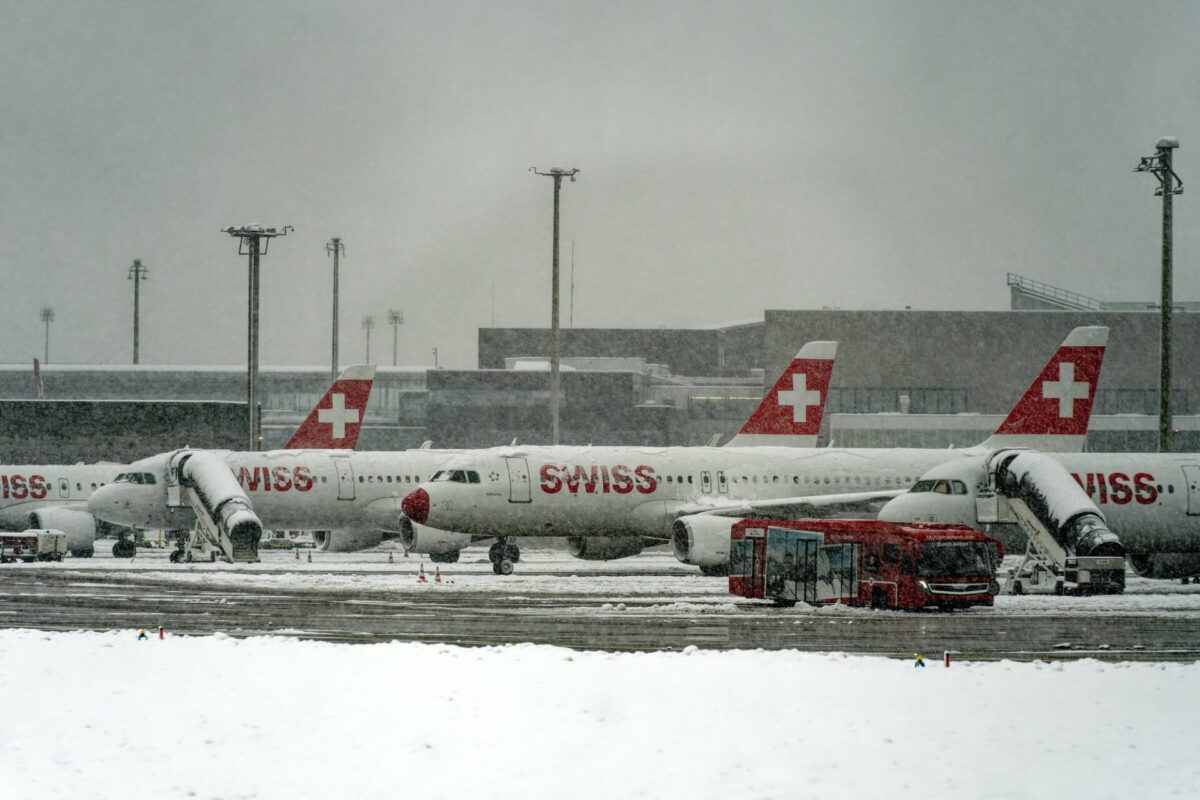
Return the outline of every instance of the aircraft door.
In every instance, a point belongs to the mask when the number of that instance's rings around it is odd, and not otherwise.
[[[701,480],[701,487],[702,493],[710,494],[712,490],[712,482],[710,472],[706,471],[702,471],[700,476]]]
[[[354,473],[349,459],[343,458],[333,458],[332,461],[336,469],[338,482],[338,500],[355,500]]]
[[[1194,465],[1187,465],[1182,467],[1188,492],[1188,508],[1187,513],[1191,516],[1200,516],[1200,466]]]
[[[531,490],[528,461],[523,457],[505,457],[510,487],[510,497],[509,502],[516,503],[531,503]]]
[[[69,479],[61,478],[58,481],[59,493],[59,497],[65,499],[70,497]]]

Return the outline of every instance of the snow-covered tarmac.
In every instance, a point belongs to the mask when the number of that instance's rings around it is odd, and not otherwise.
[[[788,651],[703,651],[614,654],[525,645],[481,649],[406,643],[343,645],[278,638],[180,637],[139,641],[134,632],[51,633],[0,630],[0,667],[8,685],[0,727],[0,794],[8,800],[63,798],[303,798],[824,797],[1108,798],[1193,796],[1200,774],[1193,747],[1200,667],[1195,664],[1023,663],[957,663],[947,670],[935,659],[923,670],[901,660]]]

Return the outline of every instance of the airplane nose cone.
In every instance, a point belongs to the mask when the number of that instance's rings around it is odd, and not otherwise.
[[[419,488],[406,496],[401,503],[402,511],[410,521],[420,524],[425,523],[428,518],[430,507],[430,499],[428,493],[423,489]]]

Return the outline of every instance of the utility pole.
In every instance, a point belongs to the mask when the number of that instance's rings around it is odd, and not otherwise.
[[[140,259],[135,259],[128,270],[128,279],[133,281],[134,294],[133,315],[133,364],[139,364],[139,340],[140,318],[140,283],[148,278],[148,269]]]
[[[403,324],[403,315],[402,311],[394,310],[389,310],[388,315],[388,322],[393,326],[393,366],[397,366],[398,340],[398,327]]]
[[[432,351],[434,362],[434,369],[438,369],[438,348],[433,346]]]
[[[260,257],[266,254],[270,240],[294,230],[292,226],[286,225],[281,228],[265,228],[257,223],[247,226],[222,228],[222,232],[239,239],[239,254],[248,256],[249,269],[248,296],[248,358],[247,396],[249,439],[249,451],[259,450],[259,423],[257,403],[257,383],[259,368],[259,290]]]
[[[375,324],[375,320],[373,316],[367,315],[362,318],[362,327],[366,332],[366,344],[365,363],[371,363],[370,346],[371,332]]]
[[[1155,155],[1142,157],[1134,172],[1149,172],[1155,175],[1160,184],[1154,195],[1163,197],[1162,216],[1160,338],[1160,406],[1159,451],[1164,453],[1172,450],[1171,366],[1173,293],[1172,277],[1172,196],[1183,193],[1183,183],[1172,167],[1173,150],[1179,148],[1179,140],[1173,137],[1165,137],[1158,140]]]
[[[55,317],[54,311],[52,307],[41,307],[40,313],[40,317],[45,326],[45,339],[43,364],[49,364],[49,358],[50,324],[54,321]]]
[[[575,292],[575,240],[573,239],[571,245],[571,260],[569,300],[569,327],[573,329],[574,296]]]
[[[339,320],[339,257],[345,253],[345,248],[340,237],[335,236],[325,245],[327,254],[332,254],[333,258],[332,324],[332,350],[331,377],[336,378],[338,374],[339,360],[338,326]]]
[[[560,196],[562,177],[569,177],[573,183],[579,169],[555,167],[545,173],[532,166],[529,170],[538,175],[552,177],[554,186],[553,205],[553,219],[551,309],[552,347],[550,367],[551,445],[558,445],[560,440],[560,377],[559,373],[560,345],[559,300],[559,244]]]

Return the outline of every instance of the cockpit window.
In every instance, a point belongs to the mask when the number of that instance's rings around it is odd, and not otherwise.
[[[914,484],[910,490],[911,493],[923,493],[932,491],[935,483],[935,481],[929,480],[919,480]]]
[[[467,472],[468,482],[474,484],[480,483],[480,477],[478,472],[472,470]]]
[[[967,488],[964,482],[957,480],[953,480],[951,483],[954,495],[964,495],[968,494]]]
[[[440,470],[437,471],[431,476],[430,481],[433,482],[439,481],[444,473],[444,471]]]

